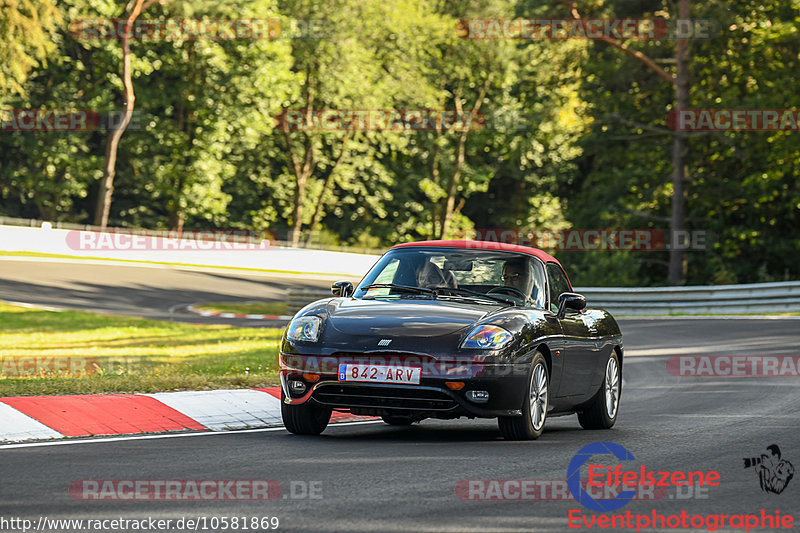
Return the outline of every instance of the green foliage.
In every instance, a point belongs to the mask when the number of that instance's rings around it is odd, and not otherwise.
[[[688,141],[688,229],[707,234],[708,248],[689,252],[689,284],[752,282],[791,279],[800,277],[797,259],[800,242],[794,229],[800,220],[800,177],[797,162],[800,139],[797,132],[738,132],[693,134]],[[575,161],[569,190],[562,187],[559,196],[569,198],[567,217],[575,228],[648,228],[668,232],[672,190],[670,156],[673,132],[666,127],[666,116],[674,104],[674,89],[636,60],[601,42],[592,42],[584,67],[581,99],[591,102],[592,129],[577,142],[583,152]],[[745,1],[692,3],[692,18],[711,20],[718,31],[709,39],[694,39],[690,45],[690,108],[747,109],[774,109],[797,108],[790,90],[800,55],[797,27],[800,11],[798,3]],[[568,257],[568,266],[581,273],[578,284],[606,285],[620,271],[633,278],[633,284],[663,284],[666,277],[667,251],[622,254],[616,269],[592,274],[602,262],[593,254]],[[653,59],[674,57],[674,40],[628,42]],[[632,16],[630,2],[606,2],[594,12],[583,12],[584,17]],[[675,8],[653,3],[649,11],[635,11],[635,16],[676,18]]]
[[[461,38],[456,28],[461,18],[571,18],[565,3],[524,0],[392,0],[387,2],[292,0],[227,0],[213,4],[194,0],[151,4],[141,18],[275,18],[282,24],[280,39],[131,41],[136,117],[120,143],[110,225],[153,227],[224,227],[272,229],[283,239],[297,226],[309,244],[374,248],[421,238],[459,236],[471,228],[537,230],[623,228],[668,231],[672,197],[671,160],[672,135],[665,118],[674,105],[674,88],[637,59],[599,40],[477,40]],[[688,283],[736,283],[799,278],[800,136],[797,132],[737,132],[694,134],[688,137],[688,225],[707,234],[708,249],[688,253]],[[5,0],[0,11],[0,103],[6,108],[121,110],[121,46],[117,40],[81,40],[68,31],[71,20],[121,17],[125,6],[111,0],[66,0],[62,2]],[[793,90],[800,59],[800,5],[795,1],[692,2],[692,19],[711,19],[716,29],[711,39],[693,39],[689,45],[691,108],[796,109]],[[77,133],[0,133],[0,214],[86,223],[91,220],[109,131]],[[287,109],[390,109],[475,110],[486,119],[470,131],[281,130],[275,117]],[[667,251],[645,252],[557,252],[577,285],[645,285],[665,283]],[[583,17],[677,18],[674,2],[606,0],[578,3]],[[674,39],[627,41],[627,45],[673,73]]]
[[[25,95],[24,84],[30,71],[36,67],[45,66],[47,56],[56,50],[55,27],[63,21],[61,13],[52,0],[0,0],[0,52],[3,56],[0,60],[0,106],[5,104],[4,97],[9,94]]]

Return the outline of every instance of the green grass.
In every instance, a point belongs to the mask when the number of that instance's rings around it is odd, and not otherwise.
[[[283,302],[257,302],[229,303],[222,302],[218,303],[204,303],[193,305],[194,311],[206,311],[222,313],[235,313],[273,315],[287,315],[287,303]]]
[[[0,304],[0,396],[147,392],[264,387],[277,385],[277,352],[282,330],[277,328],[238,328],[220,325],[199,325],[157,321],[74,311],[53,312]]]

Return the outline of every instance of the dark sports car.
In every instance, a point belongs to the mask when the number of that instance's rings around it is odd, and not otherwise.
[[[575,293],[558,260],[540,250],[522,246],[480,241],[428,241],[397,245],[383,255],[357,286],[345,281],[332,284],[333,297],[309,304],[294,316],[282,338],[280,357],[283,424],[294,434],[319,434],[326,428],[333,410],[381,417],[390,425],[407,425],[426,418],[496,417],[503,436],[508,439],[536,439],[541,435],[547,417],[577,413],[580,424],[589,430],[613,427],[620,403],[623,351],[621,331],[612,316],[601,309],[587,309],[584,297]]]

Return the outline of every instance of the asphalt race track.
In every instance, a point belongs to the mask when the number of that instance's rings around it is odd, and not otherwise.
[[[276,326],[284,323],[273,321],[202,317],[185,309],[193,303],[225,301],[229,302],[258,300],[269,301],[284,301],[288,288],[308,286],[329,288],[332,280],[325,278],[299,280],[293,275],[241,271],[217,268],[197,268],[135,264],[130,265],[105,261],[85,262],[57,260],[13,260],[6,258],[0,260],[0,300],[29,303],[35,305],[143,317],[152,319],[188,322],[231,324],[249,326]]]
[[[85,519],[147,518],[164,519],[228,517],[279,517],[281,531],[417,532],[568,531],[568,512],[579,511],[588,520],[598,515],[558,491],[540,487],[562,488],[570,459],[584,446],[603,439],[624,446],[636,459],[623,463],[627,470],[720,472],[720,485],[700,489],[670,487],[611,513],[658,514],[735,514],[779,511],[800,520],[800,471],[779,495],[762,491],[756,469],[743,467],[743,458],[760,457],[769,445],[779,444],[783,458],[800,468],[800,397],[797,377],[685,377],[667,371],[669,357],[681,355],[728,355],[751,356],[792,355],[800,354],[800,321],[793,319],[705,319],[620,319],[625,336],[624,385],[618,424],[610,431],[582,431],[575,416],[549,419],[544,435],[534,442],[506,442],[500,438],[495,421],[426,421],[408,428],[390,427],[379,422],[332,426],[320,437],[297,437],[279,429],[189,436],[72,441],[55,445],[0,446],[0,518],[20,517],[38,522],[39,517]],[[282,494],[274,501],[86,501],[70,494],[70,484],[84,480],[221,480],[266,479],[280,482]],[[36,301],[56,305],[60,295],[71,294],[54,273],[27,268],[28,281],[18,288],[4,261],[0,298],[14,300],[37,296],[36,288],[48,287]],[[519,484],[503,482],[509,501],[469,501],[469,493],[455,490],[470,483],[462,480],[537,480],[537,490],[520,502]],[[202,299],[216,299],[218,294],[257,296],[237,287],[236,275],[204,278]],[[176,295],[194,298],[191,287],[170,287],[164,279],[163,295],[154,281],[141,290],[156,310]],[[264,285],[264,294],[272,295],[283,288],[275,280],[246,280],[240,283]],[[490,483],[477,481],[474,498],[489,494]],[[597,455],[593,462],[615,466],[620,461]],[[114,280],[89,278],[94,286],[109,287]],[[114,305],[113,296],[107,296],[103,305]]]

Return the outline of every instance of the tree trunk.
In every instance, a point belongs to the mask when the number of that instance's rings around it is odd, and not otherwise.
[[[456,197],[466,158],[465,149],[467,138],[473,122],[477,118],[491,83],[492,75],[490,72],[486,77],[470,113],[470,123],[467,127],[461,134],[459,138],[456,159],[456,166],[452,175],[445,200],[442,216],[440,238],[446,239],[450,230],[450,226],[456,214]],[[460,89],[455,99],[456,105],[456,110],[459,116],[463,117],[463,112]]]
[[[687,153],[687,143],[685,135],[679,131],[675,131],[673,139],[672,161],[673,171],[672,179],[673,185],[673,193],[670,218],[671,244],[669,258],[668,281],[671,285],[680,285],[686,282],[687,265],[685,250],[676,249],[678,236],[686,236],[681,232],[685,231],[687,206],[686,181],[687,172],[685,160]],[[600,39],[640,61],[662,78],[674,85],[676,94],[675,111],[682,109],[688,105],[689,88],[688,81],[688,38],[677,39],[676,52],[677,71],[675,76],[671,75],[643,53],[633,49],[624,43],[603,35]],[[678,0],[678,20],[688,21],[690,16],[690,0]],[[572,16],[575,20],[582,20],[576,4],[573,0],[560,0],[560,2],[569,8]]]
[[[670,225],[670,243],[668,280],[670,285],[683,285],[686,279],[687,269],[686,253],[682,242],[678,243],[678,237],[685,237],[687,201],[685,186],[687,171],[686,166],[687,138],[681,130],[675,130],[673,139],[672,158],[673,174],[672,178],[673,190]],[[688,38],[677,39],[676,52],[677,71],[675,88],[676,94],[676,112],[688,107]],[[688,20],[690,15],[690,0],[679,0],[679,20]]]
[[[441,129],[437,124],[437,132],[434,141],[432,164],[432,179],[434,184],[438,187],[440,184],[440,178],[439,159],[440,149],[438,139],[441,135]],[[430,237],[435,240],[440,238],[438,233],[439,223],[440,200],[437,198],[432,204],[431,220],[432,226]]]
[[[168,223],[171,230],[176,232],[181,233],[183,230],[185,219],[185,215],[184,211],[179,208],[170,211],[168,217]]]
[[[467,138],[467,132],[463,132],[460,136],[458,146],[456,160],[456,167],[452,176],[445,201],[443,214],[441,224],[440,238],[446,239],[449,231],[452,220],[454,218],[455,200],[465,160],[465,146]]]
[[[130,55],[130,36],[134,23],[142,11],[154,1],[149,0],[145,6],[145,0],[137,0],[127,20],[127,26],[121,37],[123,53],[123,91],[125,111],[122,121],[117,129],[113,130],[109,136],[106,148],[104,172],[100,183],[94,219],[94,225],[103,228],[107,227],[112,197],[118,146],[121,138],[131,120],[135,99],[131,76]]]
[[[288,129],[284,128],[283,130],[291,163],[291,167],[295,175],[291,233],[290,238],[291,246],[295,247],[299,246],[301,234],[307,184],[315,168],[315,147],[307,132],[301,132],[304,138],[303,147],[302,162],[295,151],[291,136]],[[305,82],[306,98],[305,105],[307,125],[313,124],[312,117],[315,95],[315,75],[318,67],[309,65],[306,70],[306,78]]]
[[[305,193],[307,181],[307,177],[301,177],[296,179],[295,188],[293,213],[292,216],[293,223],[291,237],[291,246],[296,247],[299,245],[301,234],[303,211],[304,213],[303,205],[305,198]]]
[[[113,192],[113,183],[115,175],[115,168],[118,142],[121,135],[121,129],[117,129],[110,133],[107,140],[105,154],[105,163],[103,175],[100,184],[96,205],[94,221],[94,225],[104,228],[107,226]]]
[[[346,150],[347,144],[351,135],[351,131],[348,131],[343,138],[340,153],[326,178],[319,196],[315,205],[315,209],[313,214],[311,223],[309,227],[310,231],[306,239],[306,245],[310,244],[313,232],[321,221],[325,196],[333,184],[337,168],[339,167],[347,153]]]
[[[184,157],[183,169],[178,169],[170,179],[172,198],[167,204],[169,229],[179,232],[183,231],[186,215],[184,207],[182,207],[183,187],[186,182],[186,178],[188,170],[191,164],[190,152],[187,150]],[[187,110],[183,100],[181,98],[176,105],[177,130],[187,134],[187,146],[191,147],[196,137],[196,130],[194,123],[191,119],[191,110]],[[190,50],[190,59],[194,53]]]
[[[293,147],[291,138],[288,131],[284,131],[290,157],[295,176],[292,218],[291,246],[295,247],[299,246],[302,227],[302,222],[304,211],[304,204],[308,180],[314,171],[315,163],[313,143],[307,134],[305,136],[303,162],[301,163]]]

